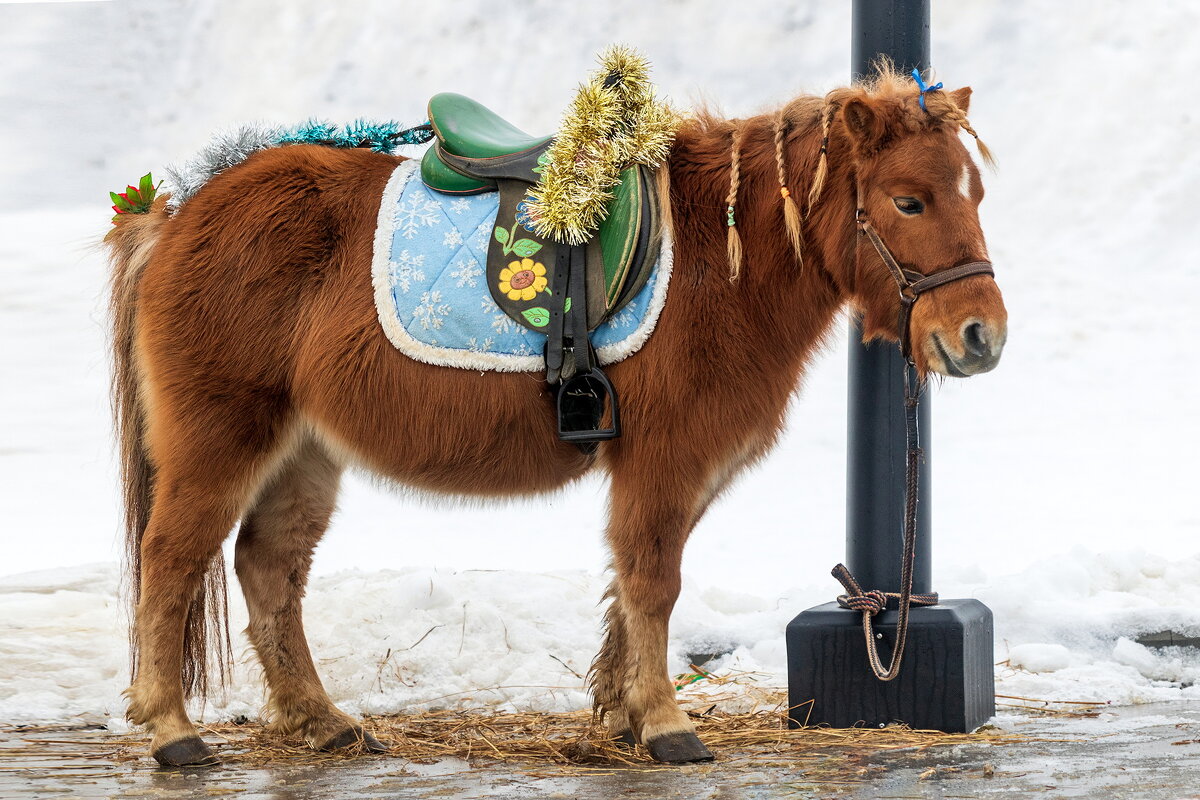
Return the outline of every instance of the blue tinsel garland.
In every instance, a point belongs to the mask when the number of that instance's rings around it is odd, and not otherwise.
[[[377,122],[357,120],[340,127],[330,122],[315,119],[289,128],[260,124],[250,124],[216,135],[208,145],[184,165],[167,167],[170,190],[169,208],[173,210],[193,196],[215,175],[244,161],[255,152],[274,147],[293,144],[311,144],[342,148],[367,148],[390,155],[398,146],[424,144],[434,137],[429,123],[410,128],[403,128],[395,121]]]
[[[352,148],[367,147],[379,153],[392,153],[397,146],[421,144],[432,138],[432,132],[424,126],[402,129],[397,121],[372,121],[359,119],[340,127],[330,122],[315,119],[283,130],[277,139],[277,144],[316,144],[333,147]]]

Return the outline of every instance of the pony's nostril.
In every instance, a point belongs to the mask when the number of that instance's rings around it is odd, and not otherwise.
[[[962,332],[963,345],[968,353],[977,357],[981,357],[990,354],[990,345],[988,340],[986,327],[981,322],[974,322],[965,326]]]

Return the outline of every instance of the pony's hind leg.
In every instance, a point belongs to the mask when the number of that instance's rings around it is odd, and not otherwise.
[[[613,598],[607,613],[606,638],[592,670],[592,689],[597,708],[605,717],[610,731],[625,741],[640,741],[657,761],[680,763],[711,760],[712,756],[696,736],[691,722],[679,707],[666,666],[668,621],[680,590],[682,549],[697,517],[696,493],[683,485],[653,487],[618,470],[613,472],[612,497],[608,535],[616,575],[608,594]]]
[[[269,704],[272,726],[281,733],[300,736],[315,749],[333,749],[360,742],[367,750],[378,752],[386,749],[356,720],[336,708],[325,691],[316,671],[304,632],[301,607],[315,546],[324,534],[334,510],[342,466],[334,462],[320,444],[307,436],[296,452],[263,487],[241,527],[236,543],[235,568],[249,609],[248,635],[263,667],[270,694]]]
[[[187,406],[179,398],[161,399],[149,429],[150,451],[157,469],[149,522],[140,542],[140,597],[136,610],[137,671],[127,694],[129,721],[145,726],[152,735],[151,752],[163,766],[207,765],[217,762],[186,714],[183,680],[185,661],[192,671],[204,672],[204,639],[188,641],[184,632],[192,630],[190,616],[200,612],[195,601],[204,578],[273,455],[279,450],[284,422],[269,409],[232,408],[221,404],[203,403],[195,396]]]
[[[128,700],[127,719],[146,728],[151,735],[151,753],[164,766],[209,765],[217,762],[186,714],[183,680],[184,633],[194,597],[223,541],[235,522],[237,512],[221,503],[213,502],[189,482],[166,478],[158,487],[176,485],[179,491],[159,491],[153,504],[149,524],[141,545],[141,596],[136,609],[136,635],[139,651],[136,677],[126,694]]]

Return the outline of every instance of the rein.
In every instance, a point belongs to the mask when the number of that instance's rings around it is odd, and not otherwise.
[[[932,606],[938,603],[937,593],[913,594],[912,589],[916,539],[916,519],[919,465],[924,453],[920,446],[917,410],[922,387],[911,352],[911,310],[922,294],[944,285],[976,275],[994,276],[992,264],[987,261],[974,261],[955,266],[930,275],[903,268],[870,223],[863,204],[860,184],[855,218],[859,234],[867,237],[896,281],[900,296],[899,333],[900,351],[904,359],[904,398],[907,448],[901,572],[901,592],[887,593],[877,590],[865,591],[845,566],[839,563],[831,572],[848,593],[837,597],[839,606],[862,612],[863,628],[869,664],[876,677],[882,681],[890,681],[899,674],[907,638],[910,606]],[[872,622],[874,616],[887,608],[890,601],[895,601],[898,612],[896,641],[886,670],[880,657]]]

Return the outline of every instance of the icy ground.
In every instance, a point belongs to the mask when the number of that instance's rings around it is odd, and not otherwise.
[[[935,588],[945,596],[978,596],[996,611],[1000,690],[1004,694],[1130,702],[1192,696],[1198,662],[1185,651],[1149,651],[1132,638],[1164,629],[1200,636],[1195,452],[1200,440],[1200,384],[1193,324],[1200,283],[1193,231],[1200,159],[1196,88],[1200,51],[1188,42],[1200,19],[1195,3],[1129,4],[984,0],[935,4],[933,62],[947,86],[973,85],[972,122],[1001,160],[981,212],[1010,314],[1010,344],[996,373],[933,386]],[[492,30],[496,6],[487,0],[461,2],[451,26],[433,4],[413,5],[405,22],[386,23],[390,2],[360,0],[354,14],[315,0],[296,1],[273,13],[258,4],[139,2],[0,7],[0,42],[8,56],[0,91],[0,181],[0,432],[3,544],[0,585],[0,718],[50,721],[118,713],[124,680],[123,615],[116,600],[117,508],[105,394],[103,262],[93,245],[108,227],[106,191],[194,152],[214,128],[256,117],[287,124],[313,115],[339,120],[368,115],[419,121],[427,96],[446,89],[477,96],[528,129],[548,130],[595,51],[615,39],[644,48],[666,93],[682,103],[703,94],[734,115],[749,114],[802,90],[825,91],[848,73],[849,6],[816,2],[715,4],[703,13],[679,3],[525,4],[506,11],[505,29],[537,28],[520,52]],[[348,709],[387,710],[442,703],[562,707],[584,703],[579,680],[597,645],[605,487],[590,481],[557,496],[498,508],[425,503],[388,494],[355,477],[346,486],[339,515],[319,552],[307,610],[315,652],[334,697]],[[839,340],[814,366],[793,408],[787,435],[770,459],[735,486],[695,531],[684,563],[689,585],[674,617],[673,670],[682,672],[685,654],[735,645],[722,667],[782,678],[784,622],[837,591],[827,571],[843,555],[845,351]],[[252,713],[261,705],[260,687],[243,676],[230,698],[208,712]],[[135,44],[152,71],[111,66]],[[511,91],[514,80],[536,74],[541,93]],[[567,507],[584,510],[567,530],[553,523]]]

